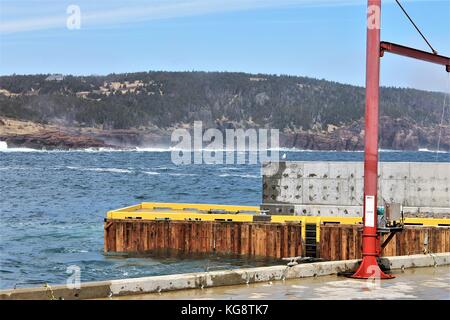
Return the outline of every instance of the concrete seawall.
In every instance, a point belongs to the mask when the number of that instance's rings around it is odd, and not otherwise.
[[[94,282],[82,283],[80,287],[71,289],[64,285],[60,285],[48,287],[4,290],[0,290],[0,300],[17,299],[90,299],[161,292],[177,290],[214,287],[293,279],[337,274],[341,272],[349,272],[355,270],[360,260],[346,260],[344,261],[333,261],[301,264],[290,267],[284,265],[223,271],[180,274]],[[393,270],[398,269],[439,266],[450,265],[450,253],[388,257],[381,258],[380,263],[387,269]]]
[[[283,161],[264,163],[262,167],[263,181],[262,209],[267,210],[272,214],[309,215],[316,216],[362,216],[364,172],[364,162],[321,162]],[[379,162],[378,204],[384,204],[383,200],[402,204],[404,213],[410,216],[419,216],[440,217],[447,216],[450,212],[450,163]]]

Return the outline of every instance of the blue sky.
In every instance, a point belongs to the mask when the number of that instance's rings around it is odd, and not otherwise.
[[[181,71],[187,70],[220,71],[300,75],[359,85],[364,85],[366,0],[185,0],[89,0],[0,0],[0,74],[62,73],[67,74],[100,74],[154,70]],[[387,54],[382,60],[381,83],[388,86],[411,87],[428,90],[449,91],[450,79],[444,67]],[[402,0],[404,5],[439,53],[450,56],[450,0]],[[426,50],[427,46],[407,20],[393,0],[384,0],[382,11],[382,39]],[[66,28],[67,8],[70,4],[78,5],[81,10],[81,28],[76,30]]]

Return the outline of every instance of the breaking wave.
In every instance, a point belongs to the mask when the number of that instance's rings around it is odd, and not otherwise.
[[[74,149],[50,149],[52,150],[26,148],[22,147],[18,148],[14,148],[8,147],[7,141],[0,141],[0,152],[33,152],[56,153],[95,153],[118,152],[138,152],[161,153],[179,151],[188,153],[203,152],[228,152],[233,151],[237,153],[256,153],[260,151],[263,152],[282,152],[299,153],[303,152],[308,153],[325,153],[329,152],[358,153],[363,153],[363,150],[357,150],[353,151],[347,150],[319,150],[303,149],[282,147],[280,148],[270,148],[262,150],[245,150],[220,148],[214,149],[209,148],[193,149],[194,150],[171,147],[141,147],[119,148],[96,148]],[[426,148],[420,148],[417,152],[440,153],[450,153],[449,151],[443,151],[430,150]],[[383,153],[396,152],[405,152],[405,150],[383,149],[378,150]]]
[[[102,172],[121,173],[132,173],[133,171],[127,169],[113,168],[88,168],[78,167],[68,166],[65,168],[73,170],[86,171]]]
[[[142,173],[149,175],[160,175],[160,173],[159,172],[151,171],[145,171]]]
[[[260,175],[244,174],[233,174],[223,173],[225,174],[220,174],[217,176],[222,177],[232,177],[249,178],[253,178],[257,179],[262,177]]]
[[[29,148],[12,148],[8,147],[8,145],[6,141],[0,141],[0,152],[38,152],[42,150],[37,150]]]
[[[449,153],[449,151],[439,150],[440,151],[436,150],[430,150],[426,148],[419,148],[419,150],[417,151],[422,152],[437,153]]]

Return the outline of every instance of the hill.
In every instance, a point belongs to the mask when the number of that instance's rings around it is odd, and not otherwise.
[[[282,146],[309,149],[337,149],[356,150],[362,148],[364,104],[364,88],[305,77],[220,72],[140,72],[99,76],[15,75],[0,77],[0,116],[9,119],[26,121],[51,126],[58,126],[59,130],[81,134],[100,139],[107,144],[148,146],[157,143],[167,144],[172,128],[190,126],[195,120],[202,120],[204,128],[276,128],[282,130]],[[381,148],[401,149],[436,148],[439,133],[438,126],[441,121],[444,94],[403,88],[381,88],[380,106],[381,124]],[[447,112],[441,132],[441,150],[450,150],[450,118]],[[4,129],[2,139],[20,145],[17,131],[14,139]]]

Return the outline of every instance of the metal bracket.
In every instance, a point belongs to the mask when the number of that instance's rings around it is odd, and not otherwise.
[[[381,250],[383,250],[392,239],[395,235],[397,233],[402,231],[403,229],[403,225],[402,227],[398,227],[388,228],[378,229],[379,233],[385,233],[389,232],[390,233],[386,240],[381,244]],[[390,231],[387,231],[388,230]]]

